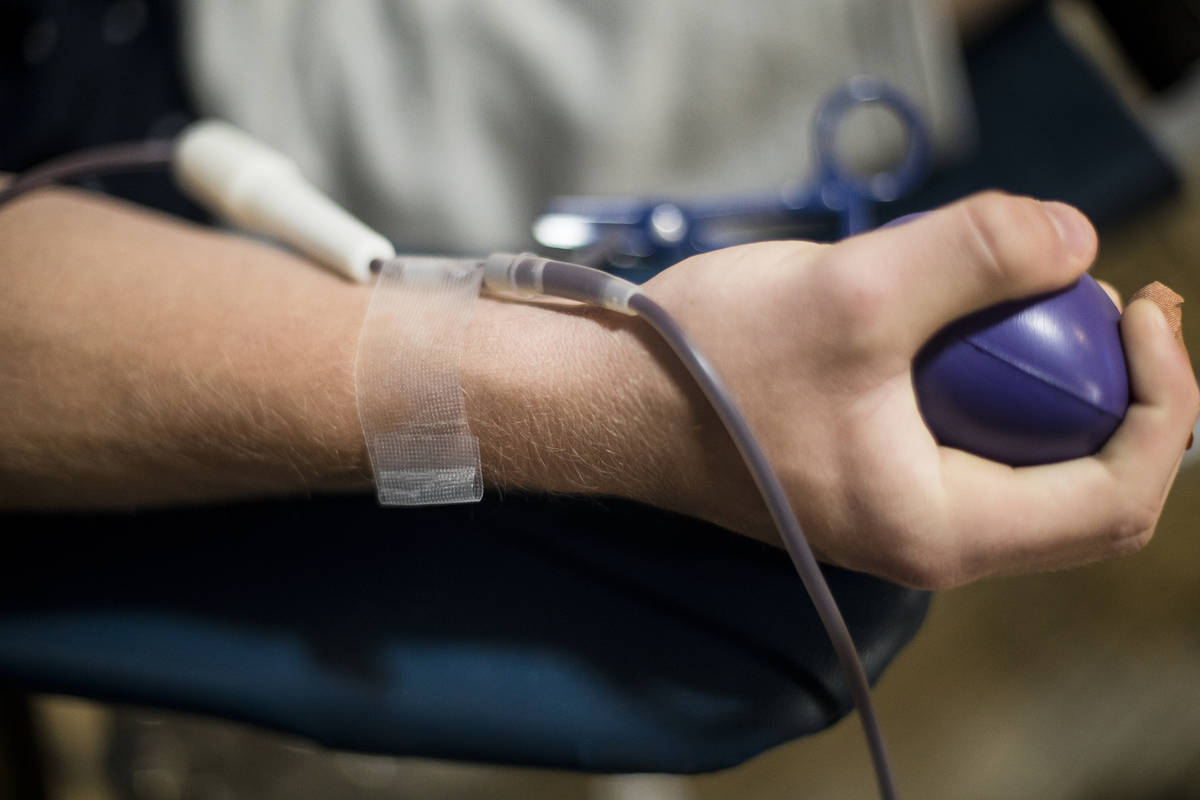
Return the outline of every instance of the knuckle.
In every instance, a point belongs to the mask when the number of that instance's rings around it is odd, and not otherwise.
[[[927,531],[921,534],[912,533],[910,529],[899,530],[893,527],[888,532],[888,541],[892,542],[891,555],[891,567],[888,576],[892,581],[910,588],[931,591],[951,588],[964,582],[961,559],[952,549],[944,544],[948,541],[947,537],[932,534]]]
[[[1121,512],[1112,530],[1112,541],[1114,550],[1117,555],[1131,554],[1141,550],[1152,538],[1158,519],[1159,514],[1157,505],[1131,501]]]
[[[1151,528],[1132,536],[1128,536],[1115,542],[1113,548],[1113,556],[1118,557],[1132,555],[1142,550],[1151,541],[1154,530]]]
[[[957,571],[947,564],[933,558],[926,557],[915,559],[899,564],[897,570],[891,577],[893,581],[908,588],[926,591],[936,591],[952,588],[962,583]]]
[[[822,301],[820,305],[821,315],[828,330],[836,332],[842,350],[866,351],[876,349],[891,338],[887,328],[895,302],[888,281],[877,274],[869,275],[862,267],[840,258],[829,258],[819,284]]]
[[[1186,387],[1188,420],[1194,425],[1200,415],[1200,384],[1198,384],[1194,375],[1191,375],[1185,383]]]
[[[965,246],[976,265],[987,272],[989,278],[1000,284],[1022,278],[1031,266],[1054,257],[1058,250],[1058,235],[1053,223],[1037,201],[1031,198],[1010,196],[1000,192],[990,191],[975,196],[962,203],[960,207],[967,239]]]

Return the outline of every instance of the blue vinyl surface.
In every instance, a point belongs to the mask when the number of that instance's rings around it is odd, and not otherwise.
[[[0,679],[7,685],[213,713],[301,734],[330,745],[358,750],[607,771],[704,771],[730,766],[781,742],[824,728],[850,708],[834,655],[788,559],[781,551],[690,520],[627,503],[487,497],[481,506],[422,510],[379,509],[370,497],[332,498],[127,515],[5,518],[9,554],[0,565]],[[929,596],[832,568],[829,578],[873,678],[920,627]]]

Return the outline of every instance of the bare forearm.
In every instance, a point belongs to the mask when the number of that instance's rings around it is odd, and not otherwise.
[[[245,496],[370,487],[370,475],[354,402],[354,356],[369,290],[344,282],[281,250],[234,236],[210,232],[134,207],[77,192],[41,192],[0,211],[0,340],[5,348],[0,364],[0,504],[9,507],[116,507]],[[477,302],[466,338],[462,377],[471,427],[479,438],[488,485],[534,490],[623,495],[682,509],[713,450],[698,444],[716,425],[704,406],[687,393],[688,379],[672,373],[674,360],[637,321],[600,311],[519,304],[484,298]]]
[[[368,485],[365,458],[354,415],[353,356],[365,293],[272,248],[204,230],[101,198],[56,190],[35,194],[0,211],[0,343],[0,395],[5,410],[0,425],[0,501],[6,506],[96,507],[195,500],[288,491]]]

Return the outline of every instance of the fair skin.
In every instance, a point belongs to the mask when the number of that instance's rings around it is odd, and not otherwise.
[[[648,284],[647,291],[675,315],[726,378],[784,480],[807,534],[821,559],[920,587],[944,587],[994,574],[1059,568],[1132,552],[1149,541],[1200,406],[1195,377],[1153,304],[1133,302],[1121,322],[1135,401],[1118,433],[1095,458],[1017,470],[937,445],[918,414],[909,374],[914,353],[942,325],[980,307],[1065,286],[1087,269],[1095,254],[1095,234],[1082,215],[1064,206],[988,193],[953,205],[910,224],[829,245],[778,241],[704,254],[673,267]],[[0,476],[0,508],[113,508],[319,491],[366,490],[371,481],[354,401],[353,356],[368,293],[280,250],[91,195],[55,189],[39,192],[0,210]],[[483,298],[467,332],[462,378],[471,428],[480,438],[485,478],[494,487],[627,497],[712,521],[741,533],[772,540],[770,525],[746,473],[713,415],[668,351],[641,322],[602,311]]]

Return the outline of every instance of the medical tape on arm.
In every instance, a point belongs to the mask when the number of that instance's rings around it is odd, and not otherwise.
[[[480,288],[483,273],[478,261],[404,256],[384,261],[373,291],[360,336],[355,369],[356,393],[358,411],[381,504],[410,506],[474,502],[482,498],[483,486],[478,439],[469,432],[460,374],[465,335]]]

